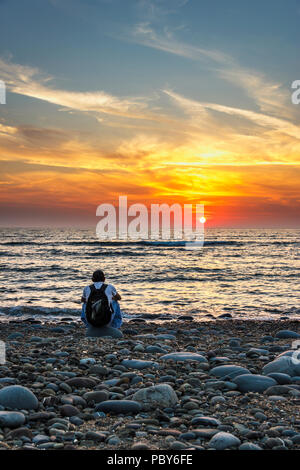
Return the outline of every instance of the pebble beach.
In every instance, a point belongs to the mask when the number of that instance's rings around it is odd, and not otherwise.
[[[57,450],[145,449],[158,450],[300,450],[300,366],[295,355],[295,343],[300,336],[299,320],[265,321],[225,319],[203,322],[184,319],[166,324],[136,319],[126,322],[121,329],[122,337],[85,338],[85,327],[76,322],[64,319],[54,323],[35,320],[9,321],[0,325],[0,339],[6,343],[6,362],[0,365],[0,449]]]

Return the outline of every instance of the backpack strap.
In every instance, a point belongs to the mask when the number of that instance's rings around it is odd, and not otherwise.
[[[107,286],[108,285],[103,283],[100,289],[98,290],[102,292],[100,293],[104,293],[107,287]]]

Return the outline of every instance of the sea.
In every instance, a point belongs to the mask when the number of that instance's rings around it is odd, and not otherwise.
[[[122,297],[121,306],[125,319],[138,318],[164,322],[187,316],[198,320],[213,320],[217,318],[264,319],[300,318],[299,264],[299,230],[265,229],[206,229],[204,246],[196,250],[186,250],[182,243],[164,241],[153,243],[148,241],[98,240],[94,229],[6,228],[0,230],[0,322],[15,319],[29,319],[59,321],[66,319],[80,321],[81,306],[80,301],[83,288],[91,283],[91,274],[97,269],[102,269],[106,276],[106,282],[114,285]]]

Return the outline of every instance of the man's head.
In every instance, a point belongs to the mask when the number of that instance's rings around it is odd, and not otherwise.
[[[92,277],[92,281],[95,282],[104,282],[105,280],[105,276],[102,270],[97,270],[93,273]]]

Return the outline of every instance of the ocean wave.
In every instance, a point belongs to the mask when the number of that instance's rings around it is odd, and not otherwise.
[[[14,317],[21,318],[36,317],[37,319],[47,317],[45,318],[54,317],[71,318],[75,320],[80,319],[81,315],[81,307],[75,308],[59,308],[53,307],[31,306],[26,306],[22,306],[8,307],[1,307],[0,312],[0,317]],[[135,315],[130,315],[124,312],[123,313],[123,318],[134,318]]]
[[[53,245],[57,244],[61,247],[66,246],[109,246],[113,247],[124,246],[152,246],[175,247],[181,247],[185,246],[188,241],[180,240],[128,240],[124,241],[116,240],[102,240],[100,241],[51,241],[47,242],[25,241],[8,241],[0,242],[0,246],[48,246],[52,249]],[[232,240],[204,240],[204,246],[209,246],[230,245],[239,246],[244,244],[244,242]]]

